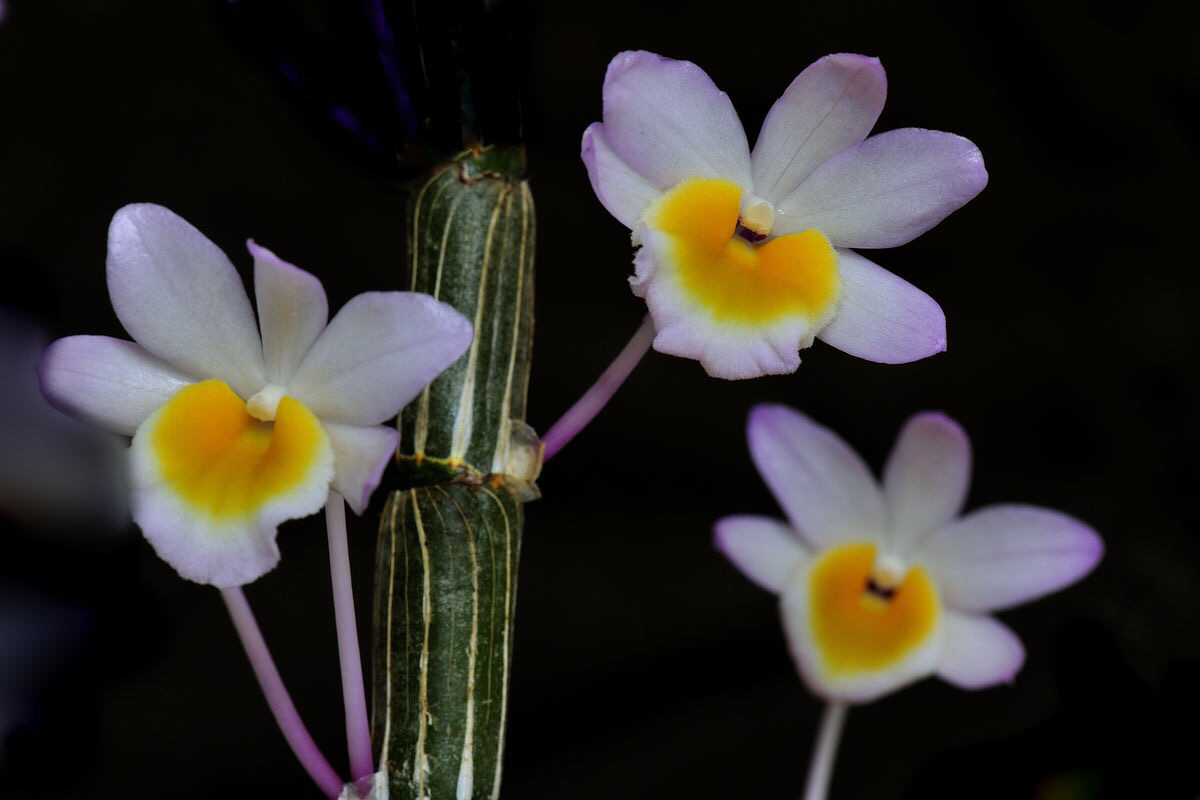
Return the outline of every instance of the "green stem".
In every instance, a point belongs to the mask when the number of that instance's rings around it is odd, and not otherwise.
[[[409,208],[410,287],[450,303],[472,320],[476,334],[470,350],[403,411],[400,422],[401,441],[396,484],[388,496],[378,548],[375,609],[374,734],[392,800],[462,800],[499,797],[523,501],[538,496],[534,480],[540,464],[540,443],[523,422],[532,333],[533,208],[527,183],[515,176],[521,165],[519,150],[471,152],[443,167],[415,188]]]

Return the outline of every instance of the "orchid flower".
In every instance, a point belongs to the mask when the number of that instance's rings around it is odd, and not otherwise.
[[[251,242],[258,323],[237,271],[222,251],[189,223],[162,206],[135,203],[118,210],[109,227],[107,277],[113,308],[133,342],[101,336],[71,336],[50,345],[39,368],[44,394],[59,407],[111,431],[131,436],[132,516],[158,554],[187,579],[223,587],[243,585],[270,571],[280,558],[275,536],[280,522],[316,513],[334,490],[361,514],[398,442],[396,429],[381,425],[468,348],[472,325],[452,308],[422,294],[378,291],[355,296],[329,323],[326,296],[320,280]]]
[[[859,457],[836,434],[786,406],[760,405],[752,410],[748,425],[750,452],[758,470],[789,519],[787,523],[759,516],[730,516],[716,523],[715,545],[753,582],[780,595],[783,623],[791,654],[811,691],[833,702],[867,702],[925,676],[935,675],[961,688],[978,689],[1012,680],[1024,661],[1024,649],[1014,633],[990,614],[1060,589],[1087,574],[1102,556],[1102,541],[1088,525],[1059,512],[1030,505],[996,504],[959,517],[970,477],[970,445],[964,432],[952,419],[937,413],[916,414],[904,425],[878,484]]]
[[[933,298],[853,251],[898,246],[924,233],[980,192],[988,180],[978,148],[968,140],[949,133],[909,128],[867,137],[883,107],[887,83],[878,59],[846,54],[825,56],[798,75],[768,113],[753,152],[730,100],[697,65],[644,52],[623,52],[610,61],[603,87],[603,121],[591,125],[583,135],[582,154],[594,190],[604,207],[631,230],[636,251],[632,291],[646,300],[656,333],[652,345],[660,352],[697,359],[711,376],[733,379],[792,372],[799,366],[798,350],[811,346],[814,337],[855,356],[887,364],[912,361],[946,349],[945,316]]]

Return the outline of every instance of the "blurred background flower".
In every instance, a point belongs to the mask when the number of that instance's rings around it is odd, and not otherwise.
[[[52,683],[69,656],[78,650],[79,641],[90,625],[88,616],[83,610],[51,600],[37,590],[8,583],[0,583],[0,766],[5,762],[5,740],[10,733],[26,726],[35,725],[38,714],[37,701],[41,692]]]
[[[42,396],[37,379],[37,364],[49,340],[31,321],[0,307],[0,410],[0,512],[20,525],[36,528],[46,535],[101,539],[123,533],[127,519],[126,488],[122,450],[117,438],[98,434],[50,406]]]
[[[43,694],[64,676],[69,659],[79,654],[95,621],[88,602],[73,602],[63,586],[41,585],[36,571],[27,572],[18,553],[27,547],[53,553],[59,549],[94,552],[116,544],[127,531],[126,487],[121,449],[115,438],[99,435],[50,407],[39,392],[36,367],[48,338],[27,317],[0,306],[0,460],[0,765],[6,760],[8,736],[36,732],[46,723],[48,713],[41,703]]]

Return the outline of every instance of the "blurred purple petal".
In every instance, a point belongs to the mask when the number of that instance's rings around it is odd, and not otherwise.
[[[1097,564],[1103,552],[1103,543],[1095,532],[1081,521],[1057,511],[1028,505],[1006,504],[984,507],[948,525],[921,545],[913,556],[931,569],[946,604],[959,610],[977,612],[1008,608],[1060,589],[1082,578]]]
[[[865,463],[836,433],[801,413],[783,405],[761,404],[751,408],[747,428],[751,456],[761,476],[795,528],[805,541],[819,549],[850,541],[879,541],[884,531],[885,513],[881,491]]]
[[[965,500],[971,472],[970,444],[965,432],[955,421],[941,413],[928,412],[914,415],[904,424],[883,472],[883,489],[890,516],[893,547],[902,554],[923,537],[952,520],[960,513]]]
[[[0,309],[0,412],[0,509],[25,525],[47,533],[108,537],[128,529],[127,491],[123,449],[116,437],[93,430],[50,406],[38,385],[38,362],[45,347],[45,338],[33,325]]]

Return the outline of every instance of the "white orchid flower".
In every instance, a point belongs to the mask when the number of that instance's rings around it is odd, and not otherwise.
[[[132,516],[158,554],[186,578],[223,587],[245,584],[271,570],[280,558],[275,536],[280,522],[314,513],[325,504],[330,488],[342,494],[354,511],[361,514],[398,442],[396,429],[382,425],[469,347],[472,325],[452,308],[422,294],[376,291],[355,296],[329,323],[326,296],[319,280],[251,242],[258,323],[237,271],[222,251],[189,223],[164,207],[137,203],[118,210],[109,228],[107,278],[114,311],[134,342],[99,336],[72,336],[52,343],[39,366],[43,391],[57,406],[108,430],[131,436]]]
[[[903,428],[878,484],[856,453],[834,433],[788,407],[762,404],[751,411],[747,430],[751,453],[759,472],[789,519],[787,523],[756,516],[732,516],[716,523],[716,546],[753,582],[780,595],[783,623],[791,653],[810,690],[831,701],[867,702],[925,676],[936,675],[959,687],[976,689],[1012,680],[1024,661],[1024,649],[1015,634],[990,614],[1067,586],[1091,571],[1104,548],[1098,534],[1078,520],[1054,510],[1019,504],[992,505],[960,517],[970,474],[970,447],[966,435],[954,421],[938,413],[916,414]]]
[[[847,54],[825,56],[799,74],[769,111],[753,151],[731,102],[697,65],[644,52],[623,52],[610,62],[603,86],[603,121],[590,126],[583,135],[582,156],[600,203],[632,232],[637,251],[632,290],[645,299],[656,331],[653,346],[661,352],[699,360],[710,375],[730,379],[793,372],[799,364],[798,351],[818,338],[852,355],[883,363],[910,362],[946,349],[944,312],[928,295],[854,251],[897,246],[913,240],[980,193],[988,178],[977,146],[951,133],[909,128],[868,136],[883,107],[887,82],[877,59]]]

